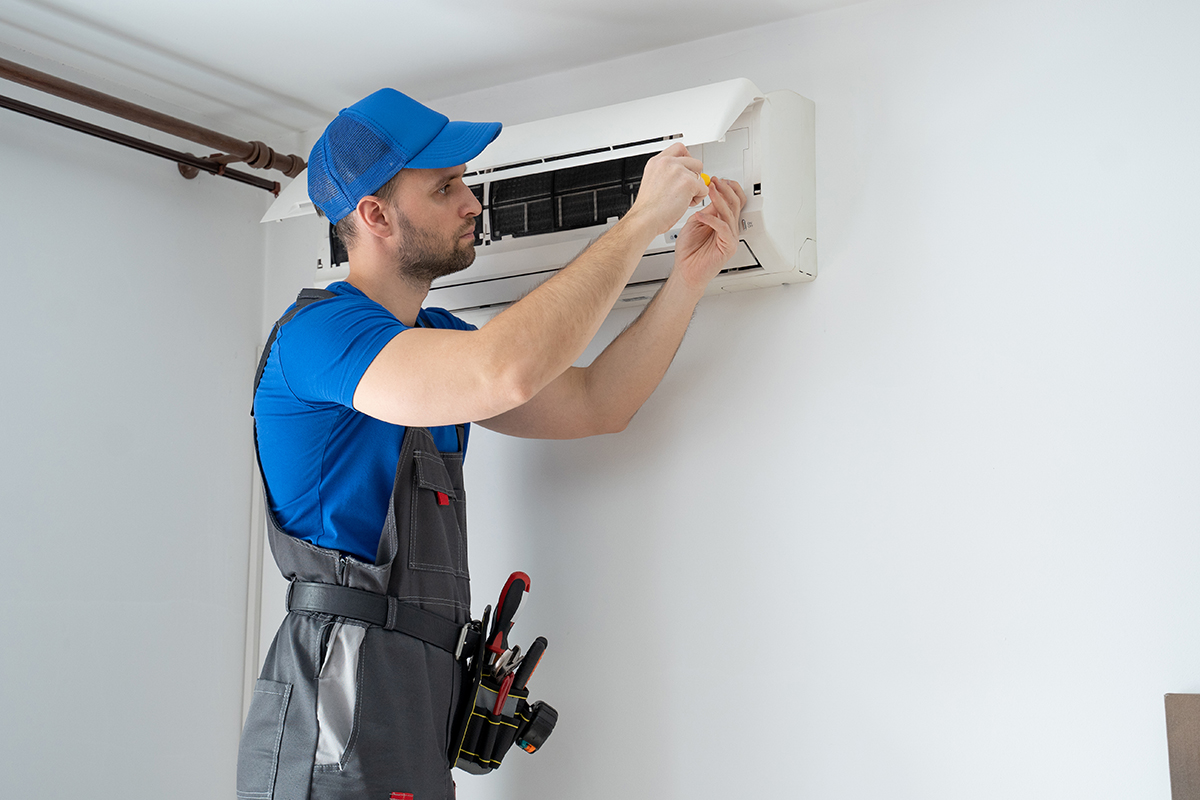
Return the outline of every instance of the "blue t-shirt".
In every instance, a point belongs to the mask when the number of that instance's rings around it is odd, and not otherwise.
[[[387,423],[353,410],[352,399],[362,375],[381,349],[406,327],[385,308],[348,283],[337,281],[326,288],[338,296],[304,306],[280,331],[273,345],[254,399],[258,444],[270,505],[284,531],[292,535],[373,563],[387,512],[405,427]],[[475,327],[440,309],[422,309],[419,320],[430,327],[471,330]],[[454,425],[430,428],[439,451],[458,451],[457,431]]]

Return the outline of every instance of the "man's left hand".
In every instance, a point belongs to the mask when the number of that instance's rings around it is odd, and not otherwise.
[[[709,205],[692,215],[683,228],[676,243],[675,273],[690,287],[702,291],[712,278],[716,276],[735,252],[738,241],[737,232],[741,211],[746,202],[746,197],[738,182],[712,177],[709,188]]]

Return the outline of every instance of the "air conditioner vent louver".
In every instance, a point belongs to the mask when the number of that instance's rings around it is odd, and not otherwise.
[[[499,172],[515,170],[543,163],[547,163],[580,157],[584,157],[624,149],[649,145],[661,145],[665,147],[665,143],[681,138],[684,134],[677,133],[634,141],[586,150],[570,152],[536,159],[501,165],[482,170],[464,173],[464,179],[468,179],[482,175],[494,175]]]

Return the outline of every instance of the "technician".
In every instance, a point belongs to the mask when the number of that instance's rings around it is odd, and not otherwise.
[[[434,279],[466,269],[474,259],[474,229],[481,205],[463,180],[464,167],[500,133],[500,123],[455,122],[394,90],[382,89],[341,112],[313,147],[308,168],[309,196],[336,227],[349,252],[350,277],[322,292],[307,289],[274,329],[255,385],[256,444],[268,494],[269,541],[279,567],[291,584],[288,613],[268,654],[242,735],[238,769],[239,800],[354,798],[441,800],[454,796],[446,747],[462,681],[455,640],[470,616],[462,462],[470,420],[513,437],[564,439],[621,431],[663,378],[706,286],[734,253],[744,194],[737,182],[700,178],[702,164],[677,143],[648,161],[636,200],[625,216],[566,267],[478,330],[441,309],[421,307]],[[706,197],[712,202],[692,215],[678,236],[674,270],[642,314],[586,368],[573,367],[614,304],[648,245]],[[348,614],[346,602],[371,610]]]

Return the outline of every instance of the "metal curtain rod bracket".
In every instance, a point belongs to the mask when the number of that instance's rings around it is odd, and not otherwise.
[[[10,110],[153,155],[173,161],[179,166],[180,171],[191,170],[193,178],[200,170],[266,190],[278,196],[281,183],[227,168],[226,164],[215,160],[177,151],[115,131],[21,102],[0,94],[0,107]]]
[[[221,151],[220,159],[226,162],[241,161],[253,168],[279,170],[289,177],[296,177],[307,165],[301,156],[279,154],[261,141],[246,142],[77,84],[0,57],[0,77],[104,112]]]

